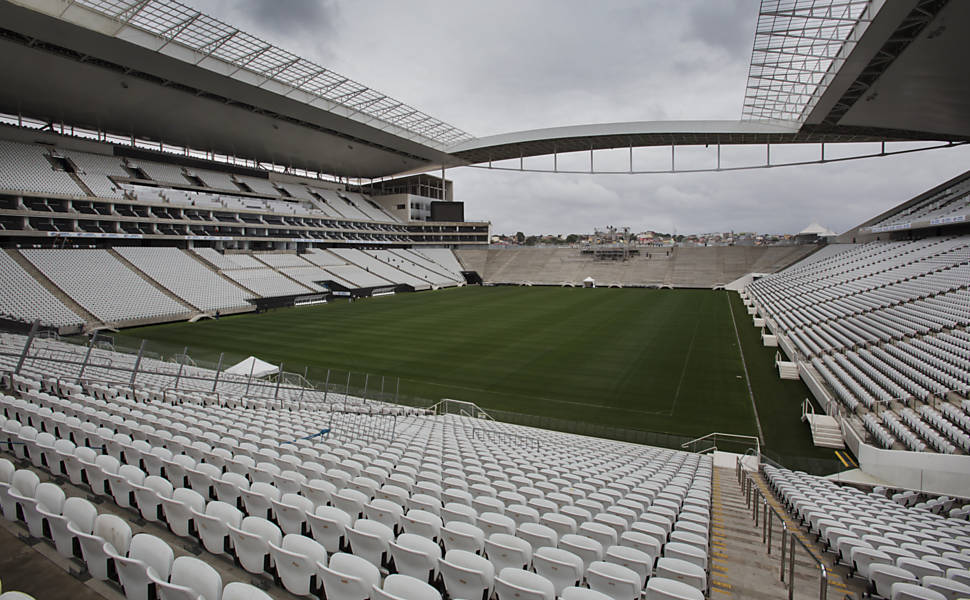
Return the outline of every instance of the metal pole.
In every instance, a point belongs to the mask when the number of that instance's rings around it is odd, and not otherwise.
[[[329,383],[330,379],[331,371],[332,370],[328,369],[326,378],[324,394],[324,398],[323,399],[324,403],[326,403],[329,390]]]
[[[278,395],[283,374],[283,367],[285,363],[281,362],[279,368],[276,385],[274,392],[274,401],[278,400]],[[282,402],[280,407],[282,409]]]
[[[143,339],[140,345],[138,353],[134,367],[133,367],[129,385],[131,386],[133,392],[138,371],[143,354],[143,351],[147,341]]]
[[[762,497],[762,516],[763,520],[762,525],[763,532],[763,537],[762,541],[765,542],[768,528],[770,527],[769,523],[768,510],[768,506],[766,498]]]
[[[770,557],[771,548],[772,544],[772,524],[770,521],[770,516],[766,514],[766,527],[767,553]]]
[[[252,358],[254,359],[251,365],[251,369],[248,376],[246,388],[243,396],[248,396],[255,365],[255,357]]]
[[[347,376],[347,381],[345,385],[345,390],[344,401],[345,405],[348,401],[349,391],[349,386],[351,379],[351,373],[349,370]]]
[[[27,356],[30,348],[40,326],[40,320],[36,319],[32,325],[27,339],[23,348],[16,367],[14,371],[15,374],[19,374]]]
[[[92,337],[89,344],[82,364],[79,371],[76,381],[79,383],[83,377],[84,372],[88,363],[89,359],[98,334],[97,330]]]
[[[794,570],[795,540],[795,536],[793,531],[789,536],[789,542],[790,546],[789,551],[789,567],[788,596],[789,600],[793,600],[794,588]]]
[[[188,347],[186,346],[183,350],[182,357],[183,357],[180,363],[179,369],[177,373],[174,385],[174,388],[177,389],[183,369]]]
[[[224,353],[220,353],[220,355],[216,371],[215,376],[213,381],[212,392],[216,392],[218,382],[222,367],[224,357]]]
[[[825,565],[819,562],[820,572],[820,594],[819,596],[820,600],[827,600],[827,578],[828,580],[827,571]]]
[[[400,378],[399,376],[396,381],[395,399],[395,403],[398,403],[399,394],[399,390]]]
[[[369,373],[365,374],[365,383],[362,396],[362,400],[366,401],[367,387],[368,389],[369,379]]]
[[[786,555],[786,544],[785,546],[787,531],[787,525],[783,520],[782,525],[781,543],[780,564],[780,579],[784,584],[785,580],[785,576],[784,572]]]

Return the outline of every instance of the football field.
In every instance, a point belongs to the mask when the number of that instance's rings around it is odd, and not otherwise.
[[[477,286],[271,311],[192,323],[177,323],[126,330],[123,335],[164,343],[173,348],[187,346],[189,355],[212,363],[221,351],[240,358],[251,354],[275,364],[282,362],[285,370],[302,373],[307,366],[312,379],[322,381],[329,369],[332,382],[343,382],[350,370],[358,388],[365,372],[372,391],[382,379],[385,390],[432,403],[444,398],[471,401],[484,408],[627,429],[700,436],[713,431],[759,435],[754,406],[765,401],[773,404],[771,423],[760,423],[768,438],[777,438],[779,445],[792,445],[791,432],[807,438],[807,427],[797,422],[797,404],[805,394],[801,388],[771,388],[764,398],[757,398],[760,387],[777,384],[767,349],[758,347],[756,334],[735,293],[703,290],[593,289],[541,287],[481,287]],[[734,324],[745,333],[748,349],[741,348]],[[743,364],[742,351],[763,353]],[[786,421],[780,431],[774,420]],[[778,413],[776,402],[788,407]]]

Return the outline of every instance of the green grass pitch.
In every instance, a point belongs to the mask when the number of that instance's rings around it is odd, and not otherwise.
[[[448,398],[474,402],[484,408],[537,415],[623,428],[698,436],[714,431],[757,435],[757,427],[741,356],[744,349],[752,386],[761,415],[767,443],[783,453],[818,455],[805,440],[809,428],[798,422],[797,403],[808,393],[801,382],[779,382],[771,364],[772,351],[759,347],[756,332],[735,293],[704,290],[588,289],[541,287],[470,287],[279,310],[199,322],[161,325],[127,330],[123,335],[190,349],[188,354],[211,361],[223,350],[242,357],[251,354],[299,373],[308,365],[313,378],[321,380],[331,368],[331,381],[343,381],[347,371],[371,373],[370,386],[400,378],[399,394],[435,401]],[[739,348],[732,316],[732,306],[743,345]]]

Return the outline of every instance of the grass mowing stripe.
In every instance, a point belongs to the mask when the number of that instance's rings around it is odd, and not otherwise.
[[[745,379],[758,432],[758,438],[761,445],[765,445],[765,439],[755,400],[754,393],[752,389],[749,375],[744,355],[744,350],[740,340],[740,336],[737,325],[737,321],[733,309],[730,312],[736,340],[737,340],[739,354],[744,372]],[[726,300],[730,306],[731,298],[726,295]]]

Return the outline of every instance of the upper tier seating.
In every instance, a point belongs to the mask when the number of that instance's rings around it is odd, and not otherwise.
[[[176,295],[198,308],[206,311],[250,306],[246,301],[252,295],[222,279],[200,263],[177,248],[117,247],[116,251],[135,266]]]
[[[56,327],[82,325],[82,319],[67,307],[46,288],[39,283],[4,251],[0,249],[0,315],[17,320],[33,321],[39,318],[43,324]]]
[[[40,193],[50,193],[69,196],[82,197],[86,195],[67,172],[54,170],[51,164],[45,157],[45,148],[41,146],[0,140],[0,189]]]
[[[951,394],[970,395],[970,361],[965,356],[970,347],[970,236],[950,236],[898,242],[877,241],[859,245],[757,280],[745,287],[745,295],[753,301],[772,328],[817,373],[838,399],[851,411],[864,414],[863,425],[879,445],[921,451],[929,450],[944,453],[967,452],[969,429],[961,417],[964,413]],[[940,403],[941,412],[925,412],[920,403],[931,401]],[[867,411],[881,412],[878,416],[866,416]]]
[[[191,312],[188,308],[171,299],[116,259],[105,250],[62,250],[21,250],[22,254],[63,291],[97,317],[106,322],[119,322],[137,319],[186,316]]]

